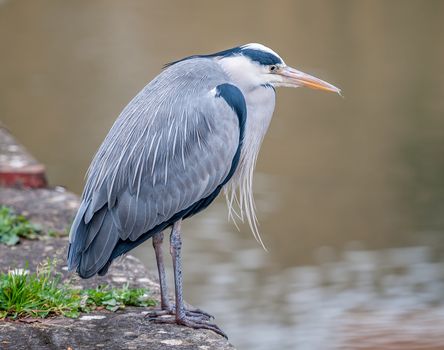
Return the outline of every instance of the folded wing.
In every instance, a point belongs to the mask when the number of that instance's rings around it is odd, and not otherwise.
[[[167,69],[140,92],[122,112],[97,153],[90,167],[81,205],[71,229],[68,261],[69,269],[76,269],[82,277],[90,277],[97,273],[105,273],[113,258],[125,253],[182,217],[187,217],[205,208],[219,192],[222,186],[232,174],[239,154],[243,128],[242,124],[246,116],[245,102],[241,93],[237,88],[226,83],[227,77],[219,71],[210,78],[201,75],[208,71],[207,62],[203,61],[200,70],[188,70],[185,77],[178,74],[188,62],[179,63]]]

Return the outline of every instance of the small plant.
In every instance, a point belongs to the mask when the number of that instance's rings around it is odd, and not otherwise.
[[[31,224],[24,216],[14,214],[12,210],[5,206],[0,206],[0,243],[8,245],[14,245],[19,242],[20,238],[33,239],[37,239],[41,232],[41,229],[35,225]]]
[[[125,308],[125,306],[141,306],[145,307],[150,306],[155,306],[156,304],[154,300],[147,297],[147,290],[143,288],[130,289],[127,283],[121,288],[110,288],[106,286],[100,286],[95,289],[88,289],[81,291],[82,297],[87,297],[86,301],[86,305],[91,308],[104,307],[110,311],[114,311]]]
[[[52,264],[48,263],[40,267],[36,273],[30,273],[25,270],[16,270],[5,273],[0,273],[0,320],[9,317],[14,319],[28,317],[44,317],[60,315],[73,318],[78,317],[81,312],[89,312],[96,309],[105,309],[113,311],[129,306],[153,306],[157,303],[149,297],[147,289],[132,289],[126,285],[121,288],[99,287],[95,289],[88,289],[82,290],[76,289],[69,283],[61,284],[61,275],[53,272]]]

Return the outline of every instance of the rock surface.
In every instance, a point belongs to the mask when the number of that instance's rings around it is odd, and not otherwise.
[[[17,321],[7,320],[0,320],[0,349],[68,349],[72,350],[97,349],[141,349],[164,350],[179,349],[216,350],[235,349],[226,339],[208,330],[195,330],[175,325],[157,324],[148,321],[145,315],[149,312],[149,308],[129,307],[117,312],[101,311],[83,315],[77,319],[58,317]],[[69,279],[76,285],[82,288],[93,288],[101,284],[119,287],[127,283],[132,287],[140,287],[149,288],[151,298],[159,300],[159,287],[155,279],[143,266],[139,260],[129,255],[113,263],[106,276],[83,280],[68,272],[65,263],[67,243],[67,232],[79,203],[78,197],[62,188],[21,189],[0,187],[0,204],[12,207],[16,212],[24,215],[34,223],[40,225],[46,233],[50,230],[62,233],[61,237],[44,236],[42,240],[30,241],[24,240],[18,245],[11,247],[0,245],[0,271],[5,272],[18,268],[25,268],[34,271],[38,265],[49,258],[57,260],[57,269],[65,279]],[[0,149],[0,167],[7,168],[6,163],[11,159],[10,155],[5,155],[5,150],[14,145],[14,139],[4,132],[0,125],[0,145],[6,146]],[[32,162],[34,161],[21,146],[17,146],[22,156]]]
[[[185,350],[234,349],[222,338],[203,331],[197,331],[186,328],[163,325],[154,325],[148,322],[139,310],[132,308],[124,312],[108,313],[102,312],[88,315],[93,317],[75,319],[55,318],[28,324],[17,322],[0,322],[0,348],[13,350],[44,349],[70,349],[74,350],[99,349],[146,349],[155,350],[178,349]]]

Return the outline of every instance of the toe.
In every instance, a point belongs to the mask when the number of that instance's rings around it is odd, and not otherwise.
[[[177,320],[177,323],[194,329],[206,329],[211,330],[216,333],[228,339],[227,335],[215,324],[207,322],[200,320],[193,320],[192,318],[186,317],[181,319]]]

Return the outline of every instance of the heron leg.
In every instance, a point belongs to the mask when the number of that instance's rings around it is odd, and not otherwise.
[[[164,236],[163,232],[159,232],[153,236],[153,247],[155,252],[158,271],[161,297],[161,310],[171,311],[172,309],[169,299],[168,287],[167,285],[165,267],[163,258],[163,254],[162,245]]]
[[[173,226],[170,237],[170,250],[173,260],[173,264],[175,287],[175,314],[174,318],[161,318],[155,319],[156,322],[163,323],[174,323],[196,329],[209,329],[227,338],[226,334],[216,325],[208,322],[208,318],[206,313],[201,313],[187,312],[184,305],[183,294],[183,279],[182,274],[181,251],[182,247],[181,232],[181,220],[178,220]]]
[[[173,260],[174,279],[175,285],[175,294],[176,320],[184,318],[185,316],[183,297],[183,282],[182,271],[181,254],[182,244],[180,228],[181,228],[181,220],[174,224],[171,232],[170,239],[170,252],[172,256]]]
[[[161,309],[152,310],[146,316],[152,319],[159,316],[170,315],[175,315],[175,305],[170,302],[169,297],[167,281],[164,260],[162,245],[163,244],[164,236],[163,232],[159,232],[153,236],[153,247],[155,252],[158,271],[160,288],[161,300]],[[208,320],[215,317],[199,309],[191,308],[185,309],[185,313],[189,316],[197,317],[201,315],[206,316]]]

